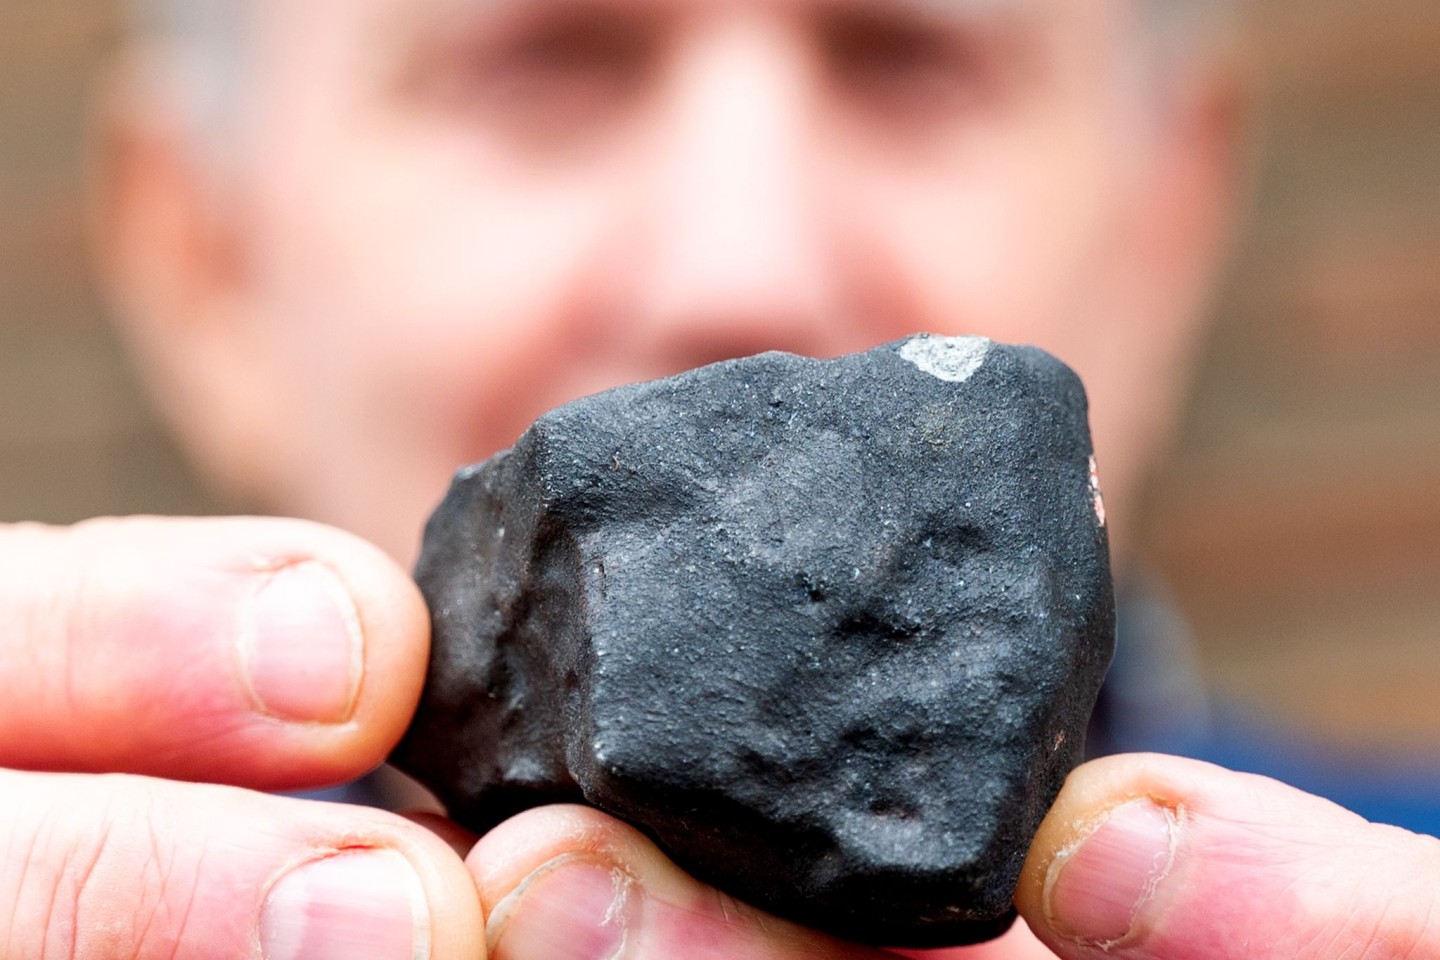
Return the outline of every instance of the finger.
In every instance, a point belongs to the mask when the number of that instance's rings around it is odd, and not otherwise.
[[[427,829],[443,841],[462,859],[468,855],[480,838],[443,815],[437,814],[427,811],[414,811],[401,813],[406,819]]]
[[[217,780],[269,789],[295,789],[343,781],[378,764],[403,732],[419,695],[428,651],[428,618],[417,590],[406,575],[376,548],[341,532],[296,520],[98,520],[71,528],[0,527],[0,720],[0,765],[40,770],[125,771],[177,778]]]
[[[971,947],[954,947],[949,950],[897,950],[893,952],[902,957],[910,957],[914,960],[1056,960],[1056,955],[1035,937],[1024,920],[1017,920],[1002,937]]]
[[[892,955],[844,943],[762,913],[690,878],[667,860],[650,841],[631,828],[597,811],[578,807],[550,807],[523,813],[484,837],[467,860],[479,888],[488,923],[486,932],[493,960],[645,960],[894,960]]]
[[[0,828],[0,914],[11,922],[0,930],[0,955],[7,957],[256,960],[483,960],[482,918],[472,882],[460,859],[427,830],[380,811],[267,796],[236,789],[120,776],[97,777],[0,771],[0,794],[7,798]]]
[[[1063,957],[1204,960],[1220,958],[1323,960],[1440,956],[1440,930],[1434,917],[1440,874],[1440,841],[1373,824],[1337,806],[1262,777],[1233,773],[1207,764],[1160,756],[1129,756],[1094,762],[1075,771],[1041,828],[1024,869],[1017,904],[1040,938]]]
[[[1055,960],[1056,955],[1038,940],[1022,918],[1016,922],[1004,935],[992,941],[974,946],[936,950],[894,950],[895,954],[915,960]]]

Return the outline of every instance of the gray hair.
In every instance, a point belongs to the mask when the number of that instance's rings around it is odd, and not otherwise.
[[[235,121],[249,63],[245,48],[250,27],[249,20],[254,0],[129,0],[132,40],[144,53],[142,60],[148,82],[170,99],[200,133],[209,137],[223,136]]]

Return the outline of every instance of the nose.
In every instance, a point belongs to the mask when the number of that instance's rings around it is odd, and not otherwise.
[[[653,148],[654,164],[643,188],[640,269],[636,270],[634,332],[666,352],[674,366],[689,366],[773,348],[823,356],[839,341],[840,276],[823,210],[811,79],[805,61],[783,34],[759,21],[741,20],[696,33],[676,58]]]

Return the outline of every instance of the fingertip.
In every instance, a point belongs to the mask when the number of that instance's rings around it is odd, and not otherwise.
[[[891,955],[850,944],[768,915],[694,879],[674,865],[653,842],[633,828],[599,811],[573,805],[535,809],[506,822],[479,841],[467,860],[485,908],[487,941],[493,960],[610,960],[620,951],[632,960],[669,960],[674,957],[765,957],[774,960],[868,960]]]
[[[1397,863],[1415,851],[1347,810],[1271,779],[1192,760],[1158,755],[1129,755],[1090,762],[1074,771],[1036,835],[1023,868],[1015,903],[1040,940],[1064,956],[1097,957],[1117,952],[1140,959],[1173,955],[1179,944],[1228,956],[1256,936],[1277,944],[1301,944],[1314,935],[1310,924],[1331,922],[1325,911],[1335,891],[1325,877],[1357,850],[1372,860],[1378,850]],[[1358,901],[1351,897],[1341,912],[1353,910]]]
[[[631,828],[592,808],[562,805],[533,809],[513,817],[479,840],[465,862],[477,886],[484,915],[487,954],[496,960],[583,960],[613,956],[633,933],[637,869],[647,873],[644,851],[636,858]]]
[[[0,764],[27,769],[136,773],[282,790],[310,789],[346,781],[378,766],[402,735],[419,699],[429,653],[429,617],[418,589],[404,571],[379,549],[348,533],[305,521],[265,518],[139,518],[93,520],[70,528],[0,527],[0,619],[13,629],[0,633],[0,680],[10,693],[0,704],[0,741]]]
[[[488,915],[493,908],[545,864],[565,856],[580,855],[599,861],[612,862],[634,869],[661,855],[648,841],[627,825],[595,809],[577,805],[554,805],[526,811],[506,821],[484,836],[474,845],[466,860]]]
[[[400,814],[406,819],[430,831],[444,842],[464,861],[480,838],[443,815],[427,811],[408,811]]]
[[[240,782],[269,789],[304,789],[344,782],[379,767],[403,735],[421,695],[429,655],[430,615],[418,587],[398,563],[377,547],[352,533],[309,521],[280,518],[236,518],[186,523],[214,524],[217,538],[231,537],[230,561],[236,574],[267,583],[258,596],[277,592],[274,584],[283,574],[291,588],[279,591],[284,606],[270,614],[284,625],[267,661],[270,684],[291,707],[284,712],[274,710],[275,697],[255,696],[257,712],[276,721],[255,730],[259,753],[290,755],[293,763],[268,765],[236,778]],[[354,683],[345,696],[323,694],[349,674]],[[349,646],[328,656],[319,628],[323,624],[336,639],[329,647]],[[254,673],[254,658],[241,658],[242,672]],[[326,614],[306,613],[314,607],[329,607]],[[316,697],[330,706],[305,700]],[[246,679],[253,694],[256,682]]]
[[[451,837],[443,836],[427,826],[395,816],[394,821],[399,851],[416,871],[425,892],[424,897],[430,920],[428,936],[430,952],[422,955],[428,960],[484,960],[485,914],[472,878]]]
[[[394,559],[363,539],[341,531],[314,526],[325,552],[323,560],[336,574],[354,602],[362,636],[360,680],[351,721],[337,728],[336,758],[342,762],[344,775],[353,775],[380,765],[403,735],[419,701],[428,663],[430,640],[430,619],[428,609],[416,584]]]
[[[423,926],[423,936],[417,939],[416,957],[435,960],[484,960],[484,913],[473,879],[450,837],[432,828],[427,813],[409,817],[379,809],[352,805],[280,799],[295,817],[288,829],[309,838],[311,848],[327,856],[389,852],[403,859],[413,873],[420,895],[416,922]]]
[[[1152,754],[1130,754],[1100,758],[1079,766],[1070,775],[1037,832],[1024,863],[1015,902],[1023,918],[1037,931],[1051,931],[1067,925],[1064,919],[1053,916],[1057,874],[1084,841],[1096,834],[1121,809],[1133,805],[1138,830],[1155,823],[1157,818],[1178,816],[1196,792],[1197,783],[1208,776],[1228,773],[1209,764]],[[1154,852],[1140,853],[1143,858]]]
[[[281,960],[324,957],[474,960],[483,941],[483,920],[474,885],[460,858],[435,834],[390,813],[365,807],[271,796],[235,788],[130,777],[0,772],[8,812],[0,826],[0,843],[22,853],[1,867],[0,903],[11,912],[5,956],[195,956]]]

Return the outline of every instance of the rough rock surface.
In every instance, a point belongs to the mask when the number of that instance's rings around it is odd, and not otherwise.
[[[424,702],[394,761],[436,791],[458,821],[480,832],[522,809],[549,802],[587,802],[640,826],[688,871],[757,906],[853,940],[897,946],[952,945],[992,938],[1011,924],[1013,892],[1029,841],[1067,773],[1081,758],[1083,732],[1113,646],[1113,597],[1082,384],[1044,352],[972,339],[918,337],[829,362],[769,353],[587,398],[545,415],[508,452],[461,472],[428,526],[417,578],[433,610],[435,647]]]

